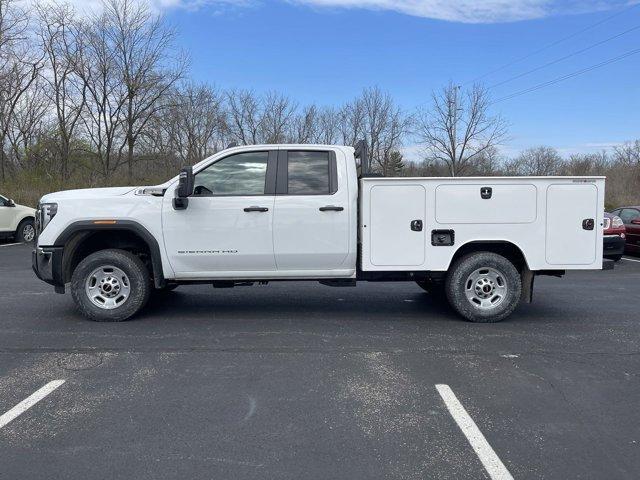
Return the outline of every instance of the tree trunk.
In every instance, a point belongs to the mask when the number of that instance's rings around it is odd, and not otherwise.
[[[3,141],[1,144],[0,142],[0,180],[4,181],[6,180],[5,175],[5,155],[4,148],[1,146],[5,144],[4,143]]]
[[[134,144],[134,140],[130,135],[127,140],[128,148],[127,156],[128,172],[128,182],[131,184],[133,181],[133,164]]]

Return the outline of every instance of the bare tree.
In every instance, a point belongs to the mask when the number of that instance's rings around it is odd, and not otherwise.
[[[161,16],[153,14],[147,3],[131,0],[107,0],[104,14],[109,25],[108,34],[112,37],[110,43],[114,49],[113,55],[117,65],[118,75],[125,89],[124,127],[127,152],[126,160],[129,182],[133,176],[133,164],[135,143],[151,118],[160,112],[164,105],[161,99],[184,74],[187,63],[186,57],[172,54],[175,50],[175,31],[166,26]]]
[[[361,99],[357,99],[347,103],[341,107],[338,113],[338,127],[341,142],[345,145],[355,145],[357,141],[363,138],[365,133],[364,116],[364,105]]]
[[[314,130],[314,134],[313,143],[324,144],[334,144],[338,142],[340,128],[339,127],[339,114],[333,107],[327,107],[321,109],[316,116],[316,127]]]
[[[20,101],[38,77],[43,65],[42,58],[37,56],[30,47],[28,28],[28,17],[25,11],[12,0],[0,0],[0,180],[6,180],[6,154],[5,150],[8,133],[12,125],[16,109]]]
[[[11,149],[12,159],[16,166],[22,169],[37,169],[40,165],[41,156],[37,153],[38,145],[47,132],[46,118],[49,102],[45,90],[44,82],[40,79],[33,82],[31,86],[20,99],[14,110],[10,128],[7,133],[7,139]]]
[[[488,93],[483,87],[476,85],[464,93],[460,92],[460,87],[451,83],[440,91],[432,93],[432,103],[430,109],[420,112],[417,133],[425,148],[426,155],[435,160],[446,164],[451,176],[463,175],[472,162],[488,150],[500,144],[506,137],[506,124],[500,116],[492,116],[489,112],[490,103]]]
[[[602,152],[583,154],[571,154],[568,159],[564,161],[560,168],[559,173],[563,175],[577,175],[581,176],[596,175],[602,175],[610,166],[611,160],[607,152],[603,150]]]
[[[635,142],[628,142],[614,148],[614,155],[615,161],[619,163],[627,166],[636,167],[640,167],[640,140],[635,140]]]
[[[49,100],[55,110],[56,130],[56,144],[59,150],[60,172],[63,179],[67,179],[70,172],[69,162],[72,151],[72,144],[77,128],[80,124],[82,112],[86,101],[87,85],[78,78],[74,71],[74,67],[77,63],[78,47],[77,39],[79,34],[78,27],[74,12],[68,4],[36,4],[36,11],[39,22],[38,35],[41,43],[40,47],[46,56],[47,64],[43,72],[43,76],[49,85],[48,91]]]
[[[295,115],[292,121],[292,131],[290,135],[292,142],[302,144],[315,143],[315,140],[318,136],[317,131],[319,126],[318,117],[318,109],[315,105],[311,105],[304,108],[299,114]]]
[[[363,90],[362,95],[354,102],[360,105],[355,109],[363,116],[358,126],[368,144],[372,162],[384,176],[397,174],[397,155],[392,159],[392,153],[397,151],[401,146],[402,139],[409,129],[411,122],[411,118],[403,113],[388,93],[382,92],[378,87]],[[353,144],[358,138],[359,131],[354,131],[352,134]]]
[[[87,138],[91,147],[88,153],[95,155],[102,178],[109,178],[123,162],[120,147],[125,119],[124,110],[127,100],[127,90],[120,76],[120,70],[116,53],[116,47],[113,41],[113,25],[108,12],[101,12],[84,21],[79,27],[77,39],[77,53],[74,58],[74,72],[81,80],[86,93],[86,99],[84,113],[81,118]]]
[[[230,132],[233,140],[240,144],[245,145],[255,144],[259,143],[259,136],[261,131],[262,117],[262,111],[260,102],[254,92],[246,90],[230,90],[226,95],[229,119],[228,123]]]
[[[154,142],[163,141],[164,145],[160,146],[159,151],[170,152],[174,154],[181,164],[193,164],[223,148],[226,137],[226,122],[222,95],[212,87],[193,83],[186,83],[181,89],[172,92],[171,97],[167,100],[169,104],[165,110],[165,115],[155,118],[149,125],[149,141]]]
[[[287,142],[288,130],[296,109],[296,104],[284,95],[274,92],[268,92],[264,98],[262,108],[262,117],[260,122],[261,130],[261,134],[260,143],[274,144]]]
[[[531,148],[524,151],[516,158],[506,163],[505,168],[506,173],[510,175],[539,176],[557,175],[563,165],[563,159],[554,148],[546,146],[538,146],[540,147]]]

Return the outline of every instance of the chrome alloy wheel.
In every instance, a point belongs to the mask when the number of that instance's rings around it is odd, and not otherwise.
[[[465,295],[469,302],[477,308],[484,310],[495,308],[503,302],[507,294],[508,288],[505,275],[501,272],[493,268],[480,268],[470,274],[465,284]]]
[[[95,269],[87,278],[85,285],[85,291],[87,296],[93,304],[103,309],[110,310],[119,307],[128,299],[131,292],[130,282],[128,276],[120,269],[116,267],[107,265]]]
[[[28,223],[23,227],[22,232],[22,237],[24,241],[28,243],[33,241],[35,237],[35,229],[33,224],[29,223]]]

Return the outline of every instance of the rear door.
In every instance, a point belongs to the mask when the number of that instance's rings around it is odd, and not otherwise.
[[[344,265],[349,253],[350,238],[349,201],[348,185],[346,181],[339,182],[338,168],[335,151],[322,149],[279,150],[277,182],[273,224],[274,255],[278,271],[291,272],[326,271],[344,269]],[[346,172],[342,172],[341,178],[346,179]]]
[[[589,265],[596,262],[598,241],[602,236],[601,226],[597,224],[598,214],[598,189],[595,184],[585,183],[574,184],[554,184],[549,186],[547,190],[546,227],[546,259],[548,264],[555,265]]]

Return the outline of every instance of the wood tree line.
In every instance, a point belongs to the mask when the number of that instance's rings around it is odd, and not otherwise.
[[[640,184],[640,141],[618,147],[611,153],[562,157],[550,147],[535,147],[510,160],[500,157],[498,146],[507,139],[507,122],[491,113],[491,99],[482,85],[464,91],[453,83],[432,94],[429,105],[412,112],[404,111],[389,94],[375,87],[365,89],[355,99],[338,106],[301,105],[279,92],[258,93],[248,90],[221,90],[209,84],[189,81],[189,56],[177,47],[177,33],[142,0],[102,0],[103,8],[91,16],[80,16],[66,3],[36,3],[27,13],[24,1],[0,0],[0,186],[4,194],[34,203],[41,194],[54,189],[130,183],[151,183],[173,176],[181,165],[194,163],[231,144],[290,143],[354,144],[363,137],[368,143],[375,169],[385,175],[489,175],[610,174],[618,182],[607,198],[613,203],[630,201]],[[422,162],[406,162],[401,152],[410,145],[417,149]]]

